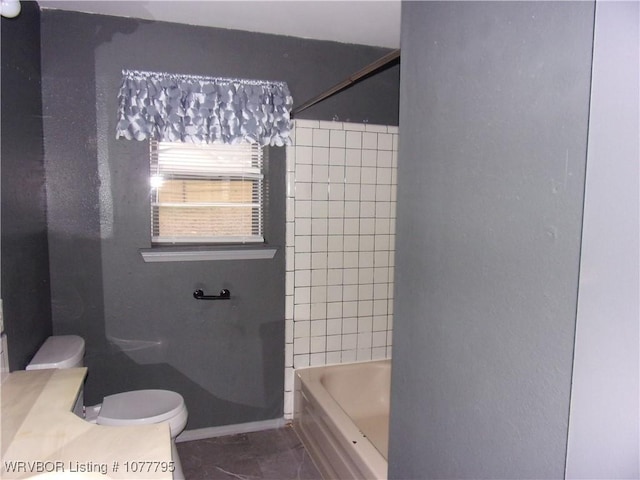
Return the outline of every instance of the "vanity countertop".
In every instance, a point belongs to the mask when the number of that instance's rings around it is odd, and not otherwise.
[[[2,461],[0,469],[0,479],[38,478],[171,479],[171,443],[168,423],[115,427],[91,424],[75,415],[72,410],[86,374],[87,368],[71,368],[73,369],[18,371],[12,373],[1,383],[1,437],[0,450]]]

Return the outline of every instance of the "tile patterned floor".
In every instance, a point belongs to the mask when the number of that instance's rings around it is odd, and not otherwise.
[[[253,480],[257,479],[276,480],[323,480],[292,428],[288,426],[280,429],[226,436],[194,441],[176,443],[186,480]]]

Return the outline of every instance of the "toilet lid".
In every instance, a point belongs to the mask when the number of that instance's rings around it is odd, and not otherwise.
[[[169,420],[186,408],[183,397],[175,392],[164,390],[137,390],[106,396],[103,401],[97,420],[97,424],[108,425],[125,425],[158,423]]]

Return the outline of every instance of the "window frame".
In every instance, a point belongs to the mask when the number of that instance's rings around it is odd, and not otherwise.
[[[218,235],[204,236],[160,235],[158,219],[160,214],[159,210],[163,202],[158,201],[158,190],[152,185],[150,189],[150,233],[152,249],[160,249],[164,247],[199,247],[252,246],[259,247],[266,244],[265,236],[268,199],[268,148],[255,144],[245,143],[232,145],[220,144],[198,144],[150,140],[149,145],[150,169],[150,184],[154,175],[164,173],[168,170],[161,166],[161,147],[168,149],[178,149],[183,145],[186,154],[200,150],[213,150],[202,155],[225,154],[236,147],[250,150],[249,157],[235,152],[232,154],[244,158],[237,164],[228,163],[232,167],[227,171],[222,167],[215,168],[203,167],[212,171],[208,172],[200,171],[195,173],[195,178],[215,180],[222,179],[254,182],[251,205],[247,203],[235,205],[235,203],[215,202],[210,205],[198,205],[202,207],[251,207],[252,233],[245,235]],[[176,175],[170,179],[185,180],[192,180],[194,177]],[[210,173],[214,170],[218,171],[214,174]]]

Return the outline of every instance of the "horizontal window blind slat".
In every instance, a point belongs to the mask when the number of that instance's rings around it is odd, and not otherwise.
[[[260,208],[260,203],[236,203],[232,202],[224,203],[220,202],[200,203],[195,203],[191,202],[187,203],[182,203],[160,202],[162,203],[153,202],[151,207],[161,207],[184,208],[196,208],[219,207],[231,207],[236,208],[240,207],[245,208]]]
[[[152,236],[152,243],[263,243],[265,239],[261,236],[223,236],[201,237],[183,237],[161,236]]]
[[[166,180],[169,179],[191,179],[195,180],[202,179],[207,179],[213,181],[244,181],[263,180],[263,175],[258,173],[242,172],[232,173],[228,171],[209,171],[205,172],[201,170],[191,169],[192,170],[186,169],[179,171],[177,169],[170,171],[160,171],[152,172],[155,176]]]

